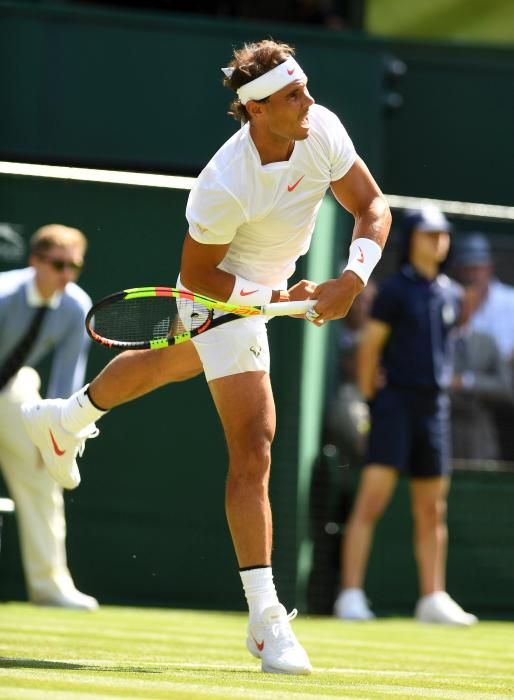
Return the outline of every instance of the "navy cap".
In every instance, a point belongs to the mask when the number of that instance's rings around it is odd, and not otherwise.
[[[415,229],[427,232],[450,232],[452,227],[449,221],[439,209],[432,205],[427,205],[418,209],[409,209],[405,210],[401,221],[400,230],[399,261],[400,266],[408,262],[410,258],[410,251],[412,235]]]
[[[402,224],[404,231],[410,233],[415,230],[427,232],[450,232],[452,227],[450,223],[441,210],[431,204],[417,209],[410,209],[405,211]]]
[[[460,237],[455,240],[452,250],[452,262],[454,266],[463,266],[486,265],[492,262],[490,243],[486,236],[480,232],[473,232]]]

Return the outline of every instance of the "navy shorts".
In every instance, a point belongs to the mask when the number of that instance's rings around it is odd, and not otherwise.
[[[368,443],[367,463],[392,466],[409,477],[424,478],[448,475],[451,470],[450,455],[451,451],[450,404],[448,395],[440,392],[426,392],[395,387],[387,387],[378,393],[371,405],[371,426]]]

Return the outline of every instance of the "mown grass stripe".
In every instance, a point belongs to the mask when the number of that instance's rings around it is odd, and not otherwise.
[[[121,700],[126,698],[146,700],[206,698],[210,700],[240,698],[263,700],[273,697],[294,700],[326,700],[350,698],[444,698],[450,700],[496,700],[514,696],[514,657],[510,641],[514,636],[514,624],[485,622],[470,631],[418,625],[411,619],[386,619],[363,625],[342,623],[330,618],[301,616],[294,624],[296,632],[309,651],[316,671],[310,678],[261,674],[259,662],[248,655],[244,646],[246,615],[231,613],[104,607],[92,616],[70,611],[40,610],[27,605],[9,604],[0,609],[0,700]]]

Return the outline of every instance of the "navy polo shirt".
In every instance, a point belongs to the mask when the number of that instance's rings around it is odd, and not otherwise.
[[[423,277],[408,263],[383,284],[372,307],[371,317],[390,325],[391,332],[382,355],[382,365],[385,371],[388,385],[414,389],[437,391],[448,387],[452,372],[451,366],[452,360],[449,332],[455,325],[460,314],[462,299],[462,288],[442,273],[432,280]]]

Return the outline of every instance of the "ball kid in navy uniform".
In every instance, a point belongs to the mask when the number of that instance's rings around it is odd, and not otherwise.
[[[414,530],[414,548],[419,584],[419,598],[415,611],[416,618],[423,622],[469,626],[477,621],[476,617],[464,611],[447,593],[445,577],[448,533],[446,522],[447,497],[450,481],[450,406],[446,390],[451,380],[451,330],[466,320],[472,307],[472,296],[466,297],[460,287],[440,271],[450,247],[450,223],[438,209],[430,208],[406,211],[402,223],[399,271],[384,282],[375,300],[359,351],[358,380],[361,392],[371,403],[371,425],[366,466],[363,470],[358,491],[342,544],[342,572],[341,591],[335,603],[335,615],[343,619],[369,619],[374,617],[364,593],[364,580],[375,525],[389,503],[400,474],[408,477]]]

